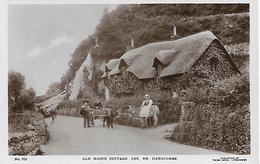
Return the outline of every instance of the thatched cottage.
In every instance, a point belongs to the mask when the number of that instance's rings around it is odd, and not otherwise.
[[[188,88],[194,86],[205,86],[207,85],[212,86],[216,81],[228,78],[237,74],[241,74],[236,65],[220,41],[212,32],[206,31],[173,41],[169,41],[153,43],[128,51],[123,56],[118,59],[113,59],[108,62],[105,67],[105,72],[103,76],[106,82],[106,85],[113,96],[133,95],[148,92],[155,92],[161,90],[179,90]]]

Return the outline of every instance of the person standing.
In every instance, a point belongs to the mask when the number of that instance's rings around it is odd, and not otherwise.
[[[94,103],[95,109],[102,109],[103,108],[103,104],[102,103],[99,99],[100,98],[97,98],[95,104]]]
[[[90,127],[90,118],[91,120],[90,108],[88,102],[89,101],[85,101],[81,108],[80,114],[83,115],[84,122],[83,123],[84,128],[86,128],[86,124],[87,122],[87,126]]]
[[[94,122],[95,118],[94,113],[94,109],[89,107],[90,115],[90,122],[92,126],[94,126]]]
[[[151,107],[153,103],[153,101],[151,100],[149,95],[145,95],[144,98],[144,99],[141,105],[140,110],[139,117],[140,115],[141,121],[141,125],[144,129],[147,126],[148,122],[148,120],[150,112]]]

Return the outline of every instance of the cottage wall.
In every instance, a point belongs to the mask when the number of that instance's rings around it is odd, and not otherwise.
[[[126,71],[125,76],[115,76],[110,79],[108,83],[109,85],[109,89],[112,95],[117,97],[134,95],[138,94],[153,93],[159,92],[160,90],[169,91],[173,90],[173,89],[178,91],[196,86],[196,87],[205,86],[213,86],[216,81],[228,78],[238,73],[232,65],[231,65],[228,57],[225,53],[220,44],[216,42],[213,42],[199,59],[188,72],[180,75],[176,75],[168,77],[142,80],[136,79],[138,78],[131,73],[127,72]]]
[[[126,96],[135,95],[139,89],[143,86],[141,81],[135,77],[132,73],[126,72],[125,72],[124,76],[119,75],[115,75],[111,77],[107,80],[106,84],[107,84],[110,91],[111,95],[117,97]]]

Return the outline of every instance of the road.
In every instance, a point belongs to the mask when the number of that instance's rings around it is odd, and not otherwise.
[[[222,154],[227,154],[222,152],[195,147],[181,144],[166,140],[162,137],[166,129],[173,125],[168,125],[160,126],[156,128],[145,129],[135,128],[117,125],[114,126],[114,129],[110,129],[102,127],[102,122],[99,120],[95,120],[95,127],[89,128],[83,128],[83,119],[81,118],[62,116],[58,115],[53,125],[50,125],[50,120],[46,120],[50,134],[50,139],[46,145],[42,145],[43,150],[45,151],[46,155],[159,155],[163,155],[206,154],[213,154],[217,155]]]

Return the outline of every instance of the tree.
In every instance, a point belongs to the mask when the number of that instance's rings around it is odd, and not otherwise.
[[[32,88],[30,88],[26,89],[25,77],[20,73],[18,72],[12,71],[8,73],[8,108],[9,112],[21,112],[24,110],[32,110],[34,106],[35,94],[36,94],[34,89]]]
[[[57,82],[51,82],[51,84],[49,85],[45,95],[49,97],[52,97],[58,94],[62,91],[59,86],[59,83]]]
[[[10,71],[8,75],[8,94],[9,110],[12,111],[17,111],[19,109],[19,105],[18,103],[20,98],[20,94],[22,89],[25,88],[25,78],[21,73],[13,71]]]
[[[20,104],[20,108],[21,106],[22,111],[27,110],[32,110],[34,109],[34,105],[36,93],[34,89],[30,87],[31,88],[26,89],[22,89],[21,92],[21,98],[19,102]]]

